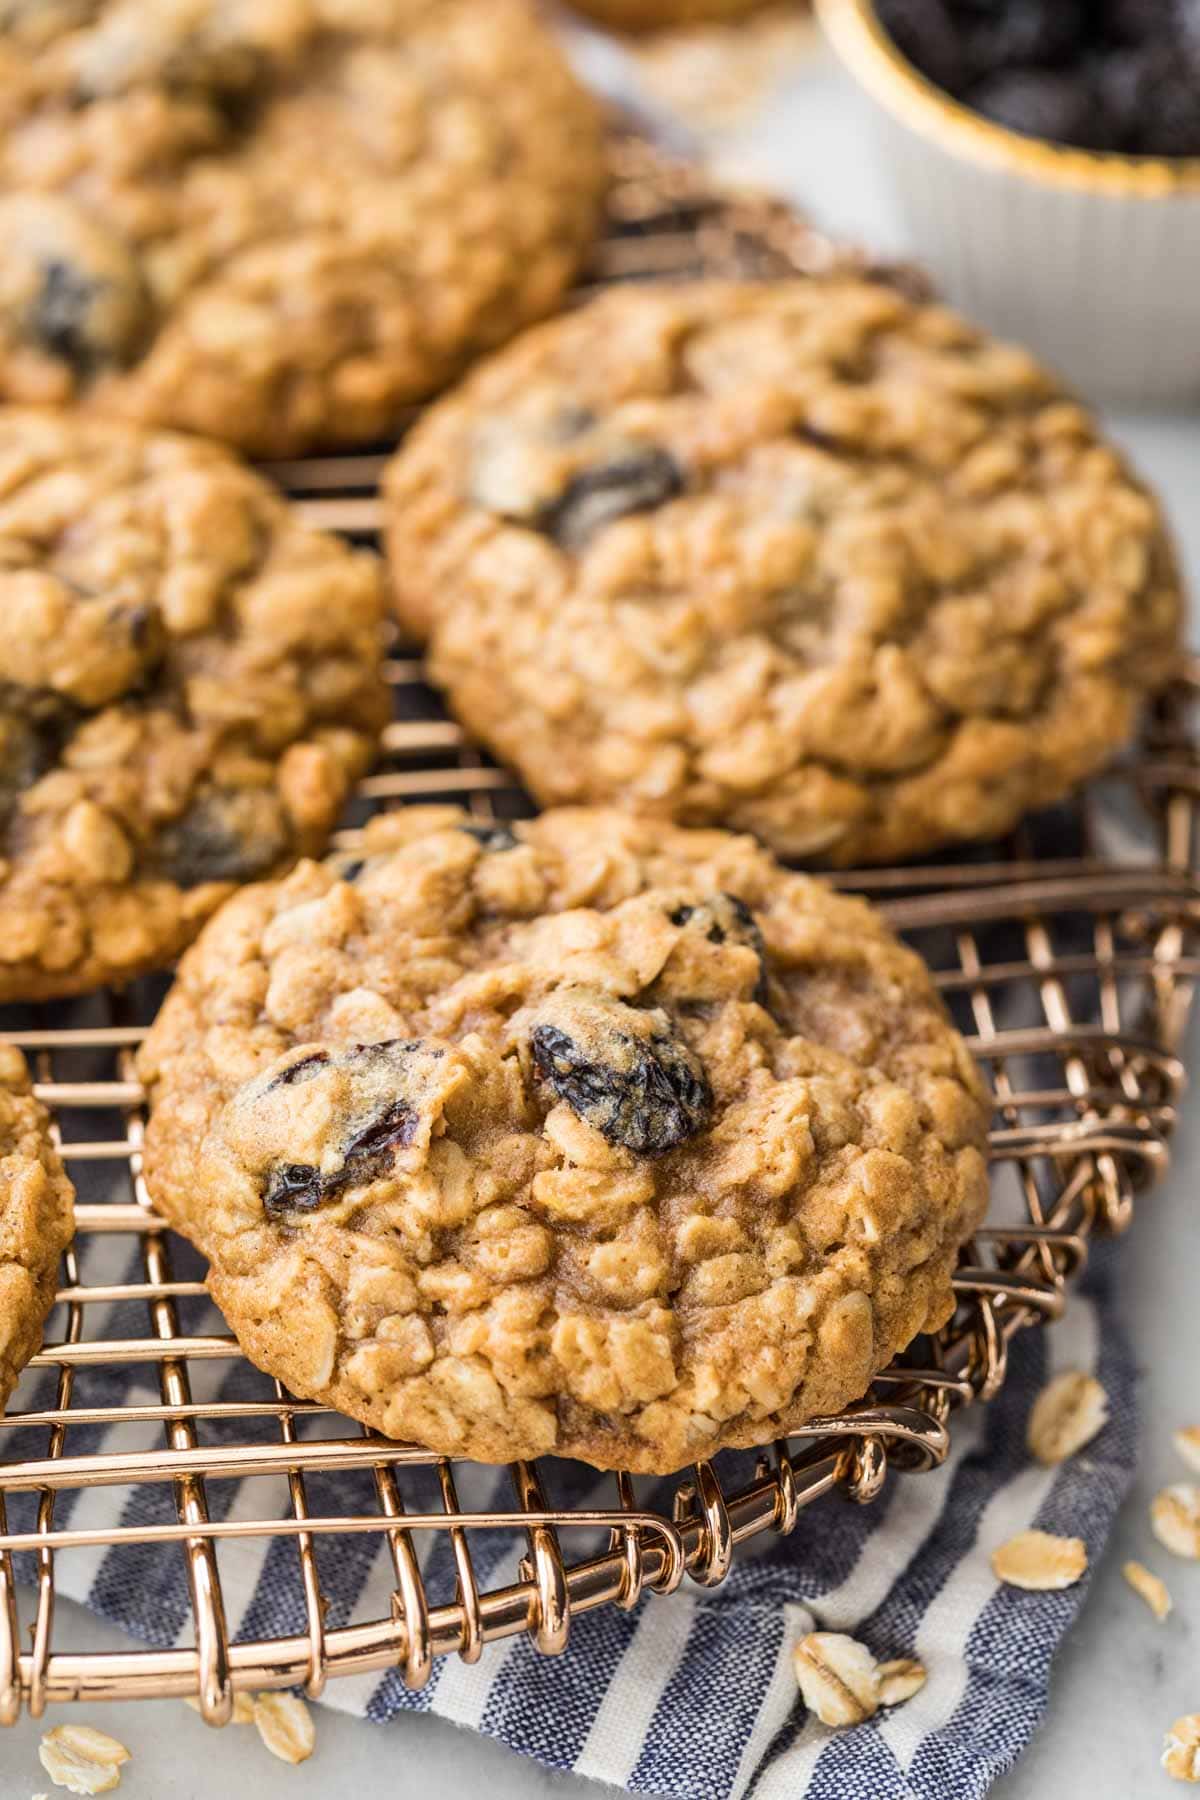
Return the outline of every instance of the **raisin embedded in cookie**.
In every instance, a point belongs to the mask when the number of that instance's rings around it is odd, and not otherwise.
[[[285,870],[301,856],[322,850],[353,782],[367,766],[388,708],[381,668],[382,594],[375,560],[298,523],[276,492],[222,449],[190,439],[50,412],[0,409],[0,1002],[76,993],[171,961],[233,885]]]
[[[41,1346],[43,1324],[54,1302],[59,1261],[73,1234],[73,1190],[50,1137],[48,1115],[32,1093],[24,1061],[16,1050],[0,1044],[0,1412],[6,1404],[22,1368]]]
[[[754,832],[785,856],[880,862],[1007,831],[1028,808],[1056,801],[1129,738],[1144,695],[1173,671],[1181,609],[1180,585],[1160,510],[1088,418],[1024,352],[989,339],[944,309],[865,280],[829,277],[778,284],[624,288],[531,333],[483,366],[423,420],[391,466],[385,486],[398,615],[412,634],[432,636],[432,674],[467,727],[513,766],[541,803],[613,802],[686,824],[724,823]]]
[[[404,409],[450,380],[473,356],[552,310],[593,240],[605,170],[598,113],[524,0],[70,0],[0,10],[0,234],[0,399],[64,403],[206,433],[263,456],[372,440],[392,431]]]
[[[620,31],[639,32],[709,22],[731,22],[763,9],[767,0],[567,0],[571,8],[601,24]]]
[[[555,1451],[604,1466],[666,1472],[723,1447],[762,1444],[857,1397],[900,1348],[950,1315],[955,1254],[984,1212],[986,1099],[977,1074],[922,965],[868,906],[782,868],[747,836],[676,829],[615,812],[568,809],[492,831],[453,808],[417,808],[375,820],[360,851],[236,895],[189,952],[140,1059],[152,1106],[145,1171],[157,1206],[211,1258],[210,1288],[249,1357],[301,1395],[322,1399],[391,1436],[488,1462]]]

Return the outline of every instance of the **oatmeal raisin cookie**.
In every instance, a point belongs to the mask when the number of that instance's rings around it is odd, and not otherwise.
[[[53,1304],[60,1256],[72,1238],[73,1224],[73,1190],[51,1139],[47,1113],[33,1095],[24,1061],[16,1050],[0,1044],[0,1411],[6,1403],[23,1367],[41,1346],[43,1324]]]
[[[404,810],[373,822],[361,851],[236,895],[189,953],[139,1061],[152,1105],[145,1172],[157,1206],[211,1258],[210,1288],[249,1357],[301,1395],[323,1399],[391,1436],[488,1462],[555,1451],[603,1466],[666,1472],[723,1447],[760,1444],[852,1400],[912,1336],[947,1319],[955,1254],[984,1211],[986,1099],[978,1075],[920,963],[868,905],[782,868],[748,837],[675,829],[614,812],[566,809],[514,827],[490,827],[445,807]]]
[[[385,487],[398,615],[411,633],[431,636],[432,674],[469,730],[511,764],[541,803],[612,802],[687,824],[722,823],[754,832],[782,854],[848,865],[910,856],[949,842],[1002,834],[1029,808],[1058,800],[1130,737],[1144,695],[1173,671],[1182,592],[1160,509],[1088,417],[1025,352],[985,337],[944,308],[861,278],[829,277],[770,285],[628,286],[530,334],[483,366],[421,422],[391,466]]]
[[[553,309],[593,238],[604,179],[599,116],[526,0],[56,0],[53,6],[14,0],[0,11],[0,398],[25,403],[67,403],[206,433],[263,456],[370,440],[392,431],[403,409],[445,383],[476,354]]]
[[[382,596],[376,561],[298,523],[274,491],[225,451],[200,441],[47,411],[0,409],[0,1002],[77,993],[170,962],[235,884],[276,872],[323,848],[352,783],[368,764],[388,707],[382,676]]]

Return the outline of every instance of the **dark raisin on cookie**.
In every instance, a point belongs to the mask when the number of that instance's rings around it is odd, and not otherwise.
[[[0,680],[0,830],[9,823],[23,793],[57,764],[63,747],[84,714],[71,702],[49,690],[25,688],[16,683]]]
[[[322,1203],[323,1191],[321,1172],[311,1164],[283,1164],[272,1169],[263,1198],[264,1209],[273,1217],[288,1212],[305,1212],[314,1210]]]
[[[94,310],[102,285],[68,262],[55,258],[43,265],[41,285],[31,310],[28,322],[30,333],[44,348],[83,375],[90,374],[105,358],[104,348],[97,340],[93,322]]]
[[[102,216],[62,194],[12,189],[0,197],[0,239],[5,245],[0,264],[0,309],[12,328],[36,348],[63,363],[82,382],[108,368],[125,366],[139,355],[152,329],[152,303],[144,271],[134,247]]]
[[[519,847],[519,840],[508,826],[502,823],[462,824],[456,828],[476,841],[486,853],[503,853]]]
[[[39,260],[35,290],[25,315],[25,333],[41,348],[70,367],[83,380],[110,366],[124,366],[136,356],[145,335],[146,300],[139,281],[124,272],[92,270],[74,256],[53,254]]]
[[[349,1189],[370,1184],[388,1172],[396,1151],[413,1143],[422,1116],[412,1097],[394,1092],[406,1080],[418,1053],[437,1061],[444,1052],[418,1040],[389,1040],[373,1044],[358,1044],[336,1054],[321,1050],[308,1053],[271,1078],[261,1093],[308,1081],[334,1066],[350,1074],[350,1100],[338,1165],[330,1170],[293,1162],[274,1164],[267,1177],[262,1201],[269,1216],[312,1211]]]
[[[764,1006],[767,1001],[767,952],[764,938],[751,910],[738,896],[723,892],[706,901],[680,905],[669,914],[672,925],[701,932],[708,942],[718,946],[730,942],[742,944],[751,949],[758,959],[760,972],[753,993],[754,1000]]]
[[[331,1059],[327,1051],[314,1051],[299,1059],[275,1076],[269,1084],[268,1091],[281,1087],[295,1085],[310,1079],[321,1069],[328,1067]]]
[[[674,1036],[665,1013],[648,1015],[653,1022],[650,1034],[621,1030],[618,1020],[635,1012],[610,1002],[592,1007],[577,1003],[566,1012],[574,1012],[582,1029],[576,1033],[550,1023],[536,1024],[530,1036],[535,1066],[556,1094],[609,1141],[639,1155],[654,1156],[673,1150],[705,1128],[713,1101],[707,1074],[696,1055]]]
[[[393,1149],[407,1147],[413,1140],[419,1120],[419,1112],[409,1101],[398,1099],[369,1121],[348,1141],[345,1150],[345,1167],[337,1179],[339,1186],[361,1182],[383,1172]]]
[[[568,551],[580,551],[599,530],[623,517],[648,511],[682,494],[685,476],[674,458],[661,448],[650,446],[622,454],[611,461],[582,471],[569,482],[563,492],[537,514],[536,527]]]
[[[156,859],[160,872],[184,889],[212,882],[246,882],[268,874],[288,855],[291,840],[280,802],[272,791],[259,789],[237,791],[212,788],[199,793],[183,816],[164,829],[159,838]]]

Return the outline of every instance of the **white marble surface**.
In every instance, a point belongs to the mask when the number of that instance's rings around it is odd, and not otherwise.
[[[1180,1473],[1169,1448],[1172,1428],[1200,1416],[1200,1111],[1185,1110],[1172,1176],[1143,1207],[1121,1254],[1121,1307],[1141,1357],[1144,1446],[1140,1472],[1078,1625],[1058,1660],[1047,1722],[1018,1768],[992,1791],[1001,1800],[1132,1800],[1173,1791],[1155,1765],[1162,1731],[1178,1714],[1200,1708],[1200,1565],[1172,1564],[1168,1571],[1177,1611],[1164,1627],[1157,1627],[1120,1578],[1121,1561],[1135,1555],[1161,1568],[1168,1560],[1148,1533],[1147,1507],[1156,1489]],[[247,1730],[213,1733],[177,1701],[137,1707],[88,1707],[87,1721],[116,1732],[135,1753],[120,1790],[132,1800],[313,1800],[354,1795],[356,1800],[408,1800],[432,1795],[509,1800],[598,1796],[610,1790],[552,1774],[483,1740],[432,1718],[411,1716],[379,1729],[320,1708],[317,1755],[299,1770],[274,1762]],[[825,60],[816,60],[726,148],[730,161],[768,176],[834,228],[897,251],[904,238],[873,165],[855,99]],[[1113,425],[1167,499],[1195,586],[1200,584],[1200,418],[1116,419]],[[49,1786],[35,1758],[41,1726],[28,1720],[0,1738],[0,1798],[23,1800]],[[66,1602],[56,1621],[55,1641],[84,1649],[117,1646],[121,1638]]]

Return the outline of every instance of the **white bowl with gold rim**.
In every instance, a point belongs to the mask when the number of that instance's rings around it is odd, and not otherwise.
[[[995,331],[1026,343],[1083,393],[1129,405],[1200,404],[1200,158],[1170,160],[1077,150],[1023,136],[986,120],[932,85],[896,49],[876,16],[873,0],[816,0],[818,15],[839,57],[873,104],[885,162],[909,227],[912,249],[949,300]]]

